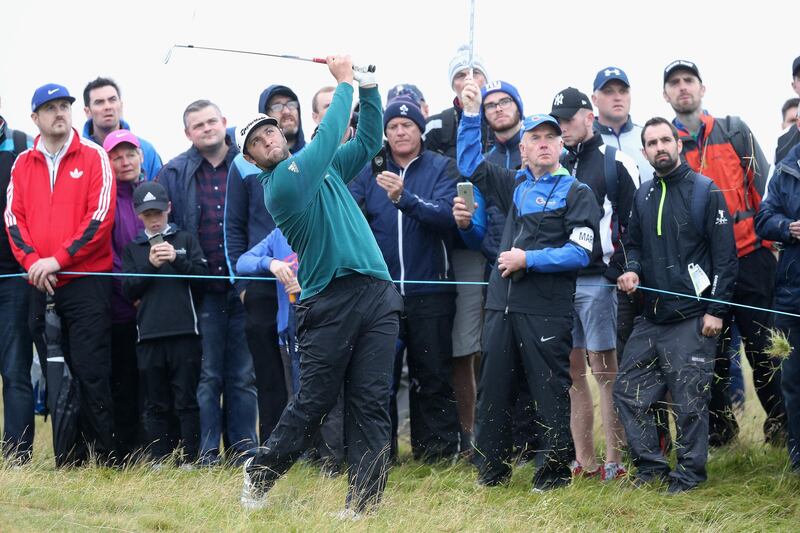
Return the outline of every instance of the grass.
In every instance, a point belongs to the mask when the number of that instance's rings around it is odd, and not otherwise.
[[[602,484],[598,481],[578,479],[571,487],[544,494],[530,494],[531,466],[517,468],[509,486],[489,489],[476,487],[474,471],[466,465],[430,466],[407,460],[392,470],[381,511],[357,523],[339,522],[330,516],[342,508],[347,485],[345,478],[326,479],[310,466],[298,463],[270,494],[271,508],[248,514],[238,508],[242,470],[221,468],[191,471],[168,469],[153,471],[143,464],[120,471],[96,467],[56,470],[53,465],[49,425],[38,419],[34,463],[15,470],[0,462],[0,531],[72,531],[95,530],[128,531],[398,531],[410,532],[587,531],[797,531],[800,520],[800,478],[789,471],[785,450],[764,446],[760,429],[764,416],[748,382],[748,402],[738,418],[743,429],[737,444],[714,452],[709,462],[709,481],[696,491],[674,497],[665,496],[663,487],[632,489],[618,483]]]

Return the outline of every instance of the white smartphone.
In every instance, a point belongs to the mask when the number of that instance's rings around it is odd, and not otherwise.
[[[458,182],[457,185],[457,195],[465,201],[466,206],[470,213],[473,213],[475,209],[475,204],[473,188],[473,184],[470,182]]]

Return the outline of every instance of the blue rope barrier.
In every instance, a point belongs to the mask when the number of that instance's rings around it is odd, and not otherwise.
[[[164,278],[222,280],[276,281],[275,277],[239,276],[195,275],[163,274],[126,273],[108,272],[80,272],[64,271],[58,273],[64,275],[87,276],[126,277],[141,277]],[[783,315],[800,319],[800,314],[787,312],[721,300],[648,287],[639,284],[638,289],[679,297],[695,299],[708,302]],[[489,282],[457,281],[438,281],[402,280],[403,284],[458,285],[471,285],[486,286]],[[0,274],[0,279],[15,277],[27,277],[27,273],[18,273],[14,274]],[[616,287],[616,284],[584,284],[584,286],[609,287]],[[398,280],[391,280],[395,283],[402,283]]]

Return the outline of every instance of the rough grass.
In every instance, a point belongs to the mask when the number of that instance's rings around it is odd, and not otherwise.
[[[315,468],[299,463],[270,493],[271,508],[248,515],[237,506],[242,477],[240,469],[181,470],[166,469],[156,472],[141,464],[121,471],[94,467],[58,470],[53,466],[49,425],[38,421],[34,463],[16,470],[0,462],[0,531],[72,531],[93,530],[134,531],[382,531],[426,532],[499,531],[797,531],[800,523],[800,477],[790,473],[785,451],[761,444],[763,415],[750,384],[745,411],[738,416],[743,431],[737,444],[713,453],[709,463],[709,481],[697,490],[676,497],[665,496],[663,485],[636,490],[619,483],[603,484],[594,480],[578,480],[570,487],[546,494],[530,494],[531,466],[517,468],[509,486],[489,489],[476,487],[474,470],[467,466],[427,466],[408,460],[392,470],[381,511],[356,523],[338,521],[331,516],[342,508],[347,484],[342,477],[332,480],[322,477]]]

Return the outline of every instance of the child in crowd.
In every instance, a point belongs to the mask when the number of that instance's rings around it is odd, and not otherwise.
[[[123,278],[123,293],[137,308],[137,326],[138,334],[137,357],[140,378],[145,385],[144,424],[150,454],[158,466],[179,446],[183,446],[183,454],[179,462],[185,466],[197,460],[200,432],[199,408],[196,395],[202,354],[195,297],[199,294],[202,282],[179,277],[185,275],[208,275],[208,268],[199,243],[193,235],[167,222],[171,205],[164,186],[154,182],[144,182],[134,190],[134,208],[145,227],[126,248],[123,257],[123,272],[130,274],[151,274],[172,275],[176,277],[131,276]],[[180,441],[177,446],[172,437],[171,422],[174,418],[178,420]]]
[[[298,265],[297,254],[292,250],[285,237],[279,229],[275,228],[269,235],[250,250],[241,255],[237,262],[236,272],[242,275],[257,275],[272,274],[276,277],[279,288],[284,289],[278,291],[278,314],[277,319],[280,348],[283,359],[286,381],[287,393],[290,398],[296,393],[299,387],[299,354],[295,347],[296,324],[294,306],[295,299],[301,290],[296,277]]]

